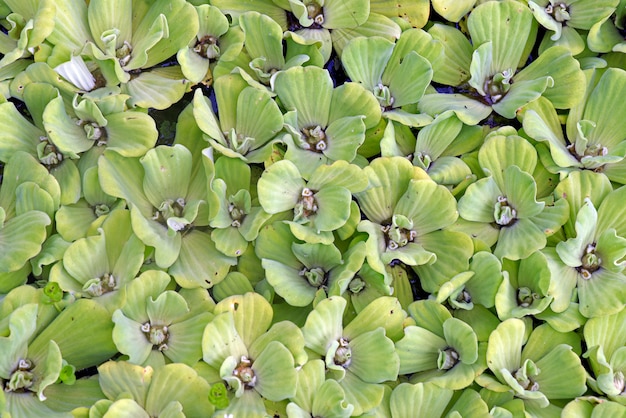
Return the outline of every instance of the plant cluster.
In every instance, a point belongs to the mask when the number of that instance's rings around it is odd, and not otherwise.
[[[626,0],[249,0],[0,0],[0,417],[416,417],[479,418],[626,417]]]

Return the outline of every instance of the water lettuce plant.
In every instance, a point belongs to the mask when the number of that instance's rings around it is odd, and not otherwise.
[[[626,416],[626,249],[625,0],[210,0],[0,0],[0,416],[18,418],[159,417],[236,418],[279,417],[612,418]]]
[[[526,62],[536,35],[535,23],[528,7],[517,1],[486,2],[477,6],[467,20],[471,43],[463,35],[447,38],[443,49],[450,48],[452,57],[455,51],[462,51],[466,59],[456,65],[461,73],[456,85],[459,92],[426,95],[419,105],[421,111],[430,114],[436,114],[452,109],[465,123],[473,125],[488,117],[492,111],[509,119],[514,118],[518,109],[542,96],[549,98],[557,108],[569,108],[579,103],[583,95],[584,76],[578,63],[567,48],[559,46],[546,49],[535,61],[517,71]],[[566,80],[568,84],[560,84]]]
[[[279,99],[286,111],[284,115],[285,128],[289,134],[285,139],[287,147],[284,158],[296,164],[306,179],[318,166],[341,160],[352,162],[358,157],[357,150],[365,140],[365,131],[377,124],[381,114],[380,106],[373,95],[357,83],[346,83],[341,86],[333,87],[333,81],[327,72],[320,68],[312,67],[296,67],[278,74],[275,81],[275,90]]]
[[[152,68],[188,45],[199,31],[199,21],[195,7],[185,1],[159,2],[149,5],[130,0],[123,0],[115,2],[99,1],[87,3],[80,1],[68,0],[57,4],[57,12],[55,16],[55,29],[47,39],[52,47],[47,61],[53,69],[65,65],[75,67],[85,60],[95,65],[97,69],[90,70],[83,79],[88,83],[79,87],[88,91],[105,86],[120,86],[122,92],[129,95],[128,104],[132,106],[166,108],[181,99],[188,84],[179,66]],[[64,71],[79,72],[79,68]],[[186,22],[182,26],[175,22]],[[78,60],[71,59],[78,56]]]

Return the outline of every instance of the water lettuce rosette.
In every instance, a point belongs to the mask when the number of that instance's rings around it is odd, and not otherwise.
[[[338,296],[344,293],[357,272],[362,265],[365,257],[364,243],[358,243],[343,253],[333,244],[299,242],[284,228],[277,227],[273,233],[264,231],[263,237],[257,242],[261,247],[271,242],[274,247],[270,250],[258,249],[256,254],[261,258],[267,281],[278,295],[285,299],[289,305],[297,307],[304,307],[321,298],[328,296]]]
[[[626,0],[456,0],[211,0],[25,0],[0,2],[0,416],[71,417],[397,417],[496,418],[618,417],[625,412],[626,192],[624,102]]]
[[[323,69],[311,66],[293,68],[279,73],[275,80],[275,90],[282,105],[286,111],[284,115],[285,130],[290,134],[284,138],[287,148],[284,158],[295,163],[306,179],[319,166],[341,160],[352,162],[357,158],[357,150],[365,140],[365,131],[378,123],[381,113],[380,105],[372,93],[359,84],[350,82],[334,88],[329,72]]]
[[[367,186],[367,180],[361,169],[356,165],[341,160],[328,165],[319,165],[306,179],[298,165],[290,160],[282,160],[273,164],[264,171],[257,184],[259,202],[267,213],[274,214],[289,211],[293,213],[286,221],[290,226],[292,233],[299,239],[307,242],[329,244],[334,241],[333,233],[348,223],[353,214],[352,195],[361,191]]]
[[[452,109],[463,122],[473,125],[488,117],[493,111],[509,119],[514,118],[518,109],[541,96],[547,97],[557,108],[569,108],[579,103],[583,97],[584,75],[578,63],[567,48],[560,46],[549,47],[531,63],[518,71],[526,62],[537,33],[532,13],[524,3],[509,0],[500,2],[486,2],[475,7],[467,21],[471,42],[460,33],[450,36],[452,30],[435,26],[431,33],[435,39],[442,40],[444,47],[444,58],[440,63],[443,67],[459,55],[463,58],[461,62],[451,63],[451,67],[459,75],[449,74],[442,78],[458,89],[450,93],[427,94],[421,99],[418,107],[423,112],[433,115]]]
[[[199,127],[205,135],[204,137],[215,150],[226,156],[233,158],[240,158],[247,162],[261,162],[268,158],[272,150],[273,141],[283,126],[283,117],[279,107],[268,92],[251,86],[238,74],[231,74],[218,78],[215,83],[215,89],[217,108],[220,117],[218,121],[210,101],[203,94],[199,88],[194,94],[193,107],[194,116]]]
[[[354,414],[359,415],[377,406],[382,399],[384,392],[383,382],[397,379],[400,362],[393,343],[401,333],[402,322],[406,315],[395,298],[389,297],[380,297],[370,304],[344,327],[343,316],[347,301],[341,297],[330,297],[319,302],[307,318],[303,331],[306,347],[323,359],[326,365],[327,379],[333,379],[337,381],[345,393],[346,402],[354,406]]]
[[[206,365],[206,369],[203,373],[211,384],[225,384],[228,390],[227,401],[216,405],[220,414],[254,417],[265,413],[264,399],[271,401],[279,401],[294,397],[296,393],[297,372],[295,367],[303,365],[307,359],[302,331],[292,323],[284,321],[271,325],[273,314],[272,307],[263,297],[256,293],[249,293],[242,295],[229,297],[219,302],[215,307],[213,320],[206,326],[202,339],[202,358]]]
[[[565,174],[574,170],[593,170],[603,172],[609,179],[623,184],[626,179],[624,158],[626,153],[625,121],[613,109],[620,105],[626,86],[626,72],[617,68],[611,68],[600,74],[596,72],[588,73],[587,100],[571,109],[566,125],[565,136],[556,112],[551,104],[544,100],[539,100],[529,106],[523,117],[524,130],[530,137],[547,145],[549,151],[544,147],[538,147],[538,152],[547,169],[553,172]]]
[[[113,340],[120,352],[127,355],[130,363],[141,365],[163,366],[166,358],[172,362],[193,365],[202,357],[200,343],[205,326],[212,318],[211,309],[215,303],[200,289],[191,289],[180,293],[166,289],[171,279],[166,273],[152,270],[144,273],[126,286],[124,304],[112,314],[112,319],[115,324],[113,331]]]
[[[409,375],[411,383],[424,382],[434,382],[439,386],[454,390],[462,389],[469,386],[474,380],[475,376],[482,371],[479,359],[479,348],[476,334],[469,325],[451,315],[444,306],[433,301],[423,301],[413,302],[408,308],[408,313],[415,323],[405,328],[403,338],[396,342],[396,350],[400,359],[400,374]]]
[[[111,307],[117,307],[121,304],[119,291],[138,274],[143,262],[145,246],[132,231],[130,211],[118,209],[109,216],[95,235],[81,238],[69,244],[63,253],[62,259],[51,268],[49,281],[57,283],[63,291],[69,292],[78,297],[98,298],[104,296],[100,301]],[[125,244],[120,246],[120,241]]]
[[[522,399],[526,405],[534,405],[540,408],[547,408],[553,399],[567,399],[582,395],[586,389],[586,374],[578,354],[580,350],[580,338],[573,333],[559,333],[546,324],[536,327],[527,337],[526,329],[527,325],[520,319],[512,318],[502,322],[490,336],[486,354],[487,364],[495,378],[484,373],[475,380],[482,386],[497,392],[505,392],[512,391],[515,396]]]
[[[478,153],[478,160],[485,173],[489,175],[470,185],[458,203],[460,217],[472,223],[480,231],[475,234],[487,238],[485,244],[489,246],[495,245],[494,254],[500,258],[507,258],[517,260],[528,257],[534,252],[543,248],[547,242],[547,236],[554,234],[567,220],[568,207],[567,200],[559,199],[551,206],[543,200],[537,200],[537,184],[532,176],[537,160],[536,151],[526,140],[514,134],[507,135],[510,131],[502,130],[489,135]]]
[[[431,40],[427,34],[421,30],[413,29],[404,32],[396,43],[380,37],[362,37],[351,40],[346,46],[342,54],[342,63],[350,80],[361,84],[376,97],[383,112],[383,117],[401,122],[407,125],[417,127],[427,125],[431,120],[430,115],[421,115],[403,111],[403,107],[417,103],[424,93],[432,78],[432,68],[429,60],[422,56],[421,53],[436,57],[441,50],[427,51],[426,43]]]
[[[212,70],[219,61],[229,61],[235,59],[241,52],[245,36],[237,26],[231,26],[226,16],[217,7],[207,4],[195,5],[199,28],[197,33],[186,48],[180,49],[176,55],[177,60],[185,77],[194,83],[203,82],[209,82],[213,77]]]
[[[211,184],[214,200],[210,205],[212,212],[210,226],[215,228],[211,233],[211,237],[219,251],[228,256],[233,257],[242,255],[250,243],[256,239],[260,229],[271,216],[259,205],[257,197],[250,193],[252,176],[251,169],[243,160],[221,156],[215,163],[215,173],[216,177]]]
[[[208,187],[200,158],[193,158],[191,152],[183,145],[177,144],[173,146],[161,146],[151,149],[143,158],[127,158],[108,150],[99,161],[99,176],[104,190],[110,195],[123,198],[129,203],[134,233],[147,245],[155,248],[155,263],[162,268],[170,267],[170,271],[183,287],[209,287],[218,282],[226,275],[228,268],[235,261],[219,252],[206,232],[192,228],[209,225],[209,217],[207,203]],[[199,247],[210,248],[214,255],[209,258],[195,254]],[[213,174],[212,162],[208,162],[208,166]],[[198,265],[193,260],[205,260]]]
[[[218,78],[237,71],[249,82],[257,87],[273,90],[274,80],[278,73],[292,67],[313,65],[321,67],[324,62],[320,49],[322,42],[315,39],[306,39],[291,31],[284,32],[279,24],[269,16],[251,11],[243,14],[238,19],[239,27],[245,39],[245,47],[241,53],[232,60],[220,60],[214,70],[214,76]]]
[[[130,107],[150,107],[164,109],[181,99],[189,84],[178,65],[161,67],[157,66],[188,45],[198,32],[199,24],[195,8],[185,1],[166,2],[162,1],[147,5],[131,0],[109,1],[96,1],[88,3],[72,0],[65,0],[57,5],[57,13],[55,19],[55,29],[48,39],[53,46],[48,62],[53,68],[61,66],[63,73],[82,72],[86,83],[81,89],[88,91],[105,86],[120,86],[122,93],[129,95],[128,103]],[[80,64],[84,59],[97,66],[96,74],[85,74],[92,72],[85,66]],[[187,22],[181,26],[174,22]],[[80,57],[77,61],[71,57]]]
[[[363,170],[369,180],[369,185],[364,191],[354,194],[365,217],[359,224],[358,230],[369,234],[366,246],[368,264],[377,272],[387,275],[386,266],[396,259],[410,266],[434,263],[438,255],[428,249],[428,244],[433,240],[441,239],[444,235],[442,229],[454,223],[457,218],[456,201],[448,189],[433,182],[422,169],[414,166],[406,159],[398,157],[386,158],[382,157],[375,160]]]

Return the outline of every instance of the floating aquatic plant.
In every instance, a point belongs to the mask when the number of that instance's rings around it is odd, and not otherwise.
[[[537,158],[536,151],[527,141],[516,135],[499,135],[495,132],[488,137],[478,153],[478,159],[483,169],[490,176],[479,180],[468,187],[465,194],[459,201],[459,214],[464,220],[480,224],[482,228],[490,232],[493,240],[488,241],[488,245],[497,244],[494,253],[497,257],[515,260],[525,258],[546,245],[546,236],[553,234],[567,219],[567,202],[563,199],[553,206],[548,206],[545,201],[537,201],[537,185],[531,174],[535,169]],[[533,237],[532,239],[521,239],[522,236]]]
[[[122,0],[114,2],[96,1],[88,3],[74,0],[65,0],[56,4],[55,29],[47,39],[53,46],[48,63],[63,74],[82,72],[82,79],[86,81],[80,85],[83,90],[90,91],[103,86],[120,86],[123,93],[130,95],[128,101],[130,106],[166,108],[180,99],[185,92],[188,84],[179,66],[153,68],[188,45],[199,29],[199,22],[195,8],[185,1],[157,2],[149,6],[130,0]],[[84,65],[84,60],[96,65],[97,70],[90,70]]]
[[[242,296],[234,296],[223,300],[216,305],[214,312],[216,316],[206,327],[202,339],[203,360],[207,363],[217,380],[208,382],[212,384],[223,382],[227,385],[230,400],[223,410],[223,414],[237,413],[243,416],[257,416],[264,413],[263,398],[272,401],[280,401],[295,396],[297,376],[295,366],[305,364],[307,355],[304,351],[304,341],[300,329],[285,322],[277,323],[270,328],[273,313],[271,305],[259,295],[254,293],[248,293]]]
[[[357,415],[376,406],[382,398],[384,390],[381,383],[390,380],[396,380],[400,363],[394,347],[392,338],[396,338],[403,319],[406,315],[395,299],[387,297],[381,297],[364,309],[348,324],[344,327],[342,318],[346,303],[342,297],[332,297],[320,301],[307,318],[303,331],[306,346],[324,360],[329,378],[337,381],[346,394],[346,402],[354,406],[354,414]],[[384,317],[376,317],[376,307],[385,307],[379,311],[385,313]],[[386,358],[386,365],[380,362],[381,358]]]
[[[523,399],[525,403],[543,408],[548,407],[551,400],[575,397],[583,394],[585,390],[585,373],[578,356],[575,351],[579,345],[578,337],[573,334],[561,334],[553,330],[546,324],[532,330],[527,341],[525,335],[525,323],[518,319],[508,319],[500,324],[491,335],[486,354],[487,363],[496,378],[483,374],[477,379],[478,383],[487,388],[499,392],[512,390],[516,397]]]
[[[283,117],[278,106],[272,99],[268,92],[251,86],[239,75],[233,74],[218,78],[215,84],[217,107],[220,117],[219,121],[214,114],[209,100],[201,94],[201,90],[196,90],[193,101],[194,105],[193,112],[199,127],[203,132],[210,145],[223,154],[232,158],[242,158],[246,161],[255,162],[264,161],[272,151],[272,143],[283,126]]]
[[[15,417],[123,417],[447,417],[613,418],[626,415],[624,317],[626,266],[624,92],[626,0],[453,0],[153,0],[4,0],[0,10],[0,414]]]
[[[231,26],[227,18],[217,7],[207,4],[196,6],[199,28],[195,38],[191,40],[187,48],[183,48],[178,51],[176,57],[186,78],[195,83],[200,82],[210,82],[213,77],[211,67],[215,67],[218,61],[230,61],[235,59],[243,47],[244,33],[236,26]]]
[[[422,112],[434,115],[452,109],[462,121],[472,125],[488,117],[493,111],[507,118],[514,118],[518,109],[542,96],[549,98],[556,108],[570,108],[582,100],[584,77],[579,64],[565,47],[553,47],[546,50],[535,60],[517,72],[518,68],[524,64],[530,52],[528,44],[532,45],[536,34],[532,14],[526,5],[515,1],[489,2],[476,6],[468,19],[468,28],[472,44],[463,36],[446,37],[443,50],[452,49],[443,55],[452,55],[461,50],[466,57],[462,64],[455,64],[460,74],[458,79],[459,93],[443,94],[428,94],[423,97],[418,106]],[[473,49],[470,60],[467,54]],[[527,42],[518,42],[518,38]],[[562,84],[567,79],[568,84]]]
[[[626,86],[626,72],[620,69],[609,69],[598,78],[599,74],[589,73],[589,83],[586,102],[573,108],[567,120],[566,128],[567,140],[563,134],[556,112],[548,101],[538,101],[529,106],[523,120],[524,130],[534,139],[547,143],[549,152],[544,147],[538,148],[541,157],[548,169],[553,172],[566,173],[575,169],[583,169],[600,171],[613,181],[624,182],[624,158],[626,154],[626,146],[624,134],[624,120],[612,111],[621,96],[621,92]]]
[[[296,164],[306,179],[319,166],[341,160],[352,162],[357,158],[357,150],[365,139],[365,131],[378,123],[381,113],[380,106],[373,95],[357,83],[347,83],[335,88],[328,72],[317,67],[296,67],[276,75],[275,90],[285,110],[285,127],[289,135],[285,137],[287,148],[284,158]]]
[[[434,382],[439,386],[455,390],[464,388],[470,385],[481,366],[478,362],[478,342],[475,334],[469,325],[458,319],[452,317],[450,313],[441,305],[433,301],[419,301],[409,305],[408,312],[416,324],[406,328],[404,337],[395,344],[400,360],[400,374],[409,375],[411,382]]]
[[[155,261],[158,266],[171,268],[175,278],[187,287],[210,286],[224,277],[229,265],[233,263],[230,258],[220,254],[210,240],[210,236],[205,232],[193,229],[194,226],[205,226],[209,223],[206,203],[208,196],[208,189],[196,186],[204,177],[204,170],[194,170],[192,156],[189,150],[183,145],[163,146],[152,149],[142,158],[125,158],[114,152],[107,151],[99,161],[99,176],[108,180],[101,183],[108,194],[125,199],[130,203],[133,232],[147,245],[155,248]],[[215,256],[211,260],[215,274],[205,271],[198,276],[194,274],[187,259],[196,257],[193,252],[202,243],[212,246]],[[195,178],[191,178],[192,171]]]
[[[583,29],[588,30],[596,24],[607,19],[615,11],[619,0],[609,0],[600,2],[594,1],[567,1],[551,0],[549,1],[529,1],[528,4],[530,9],[539,23],[546,28],[554,32],[550,37],[546,34],[541,46],[555,45],[563,45],[568,47],[575,56],[585,49],[585,41],[577,29]]]

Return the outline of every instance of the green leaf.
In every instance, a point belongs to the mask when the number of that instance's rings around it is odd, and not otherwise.
[[[21,306],[15,309],[13,313],[8,318],[8,336],[4,336],[0,337],[0,347],[5,354],[0,360],[0,374],[6,379],[14,372],[16,364],[27,354],[28,346],[28,341],[32,336],[36,328],[36,319],[38,308],[36,304],[32,303]]]
[[[224,312],[216,316],[212,321],[208,323],[204,331],[202,339],[202,344],[203,360],[214,369],[219,370],[226,359],[230,356],[241,358],[242,355],[248,355],[246,345],[235,328],[235,321],[231,312]]]
[[[315,170],[308,181],[307,186],[312,189],[317,190],[321,189],[327,185],[339,186],[347,189],[354,193],[361,191],[367,187],[367,179],[363,173],[362,169],[358,166],[354,164],[350,164],[345,161],[337,161],[330,165],[322,165]]]
[[[301,270],[295,269],[275,260],[263,259],[262,264],[265,271],[267,281],[273,287],[277,294],[284,298],[290,305],[301,307],[309,305],[314,300],[317,289],[308,282],[304,275],[300,274]]]
[[[252,364],[252,368],[257,378],[257,382],[255,388],[264,398],[273,401],[278,401],[293,397],[296,392],[297,375],[292,355],[288,349],[278,341],[271,341]]]
[[[480,165],[486,173],[491,175],[500,189],[506,191],[504,184],[504,174],[506,169],[510,166],[515,165],[522,171],[532,174],[537,163],[537,154],[533,146],[525,139],[516,135],[509,135],[505,136],[496,134],[486,139],[485,144],[479,149],[478,158]]]
[[[166,411],[172,408],[171,403],[178,403],[178,408],[182,407],[184,414],[180,413],[180,417],[187,416],[195,416],[212,413],[214,408],[210,403],[206,395],[209,390],[209,385],[203,378],[199,376],[195,370],[185,364],[176,363],[172,364],[168,364],[159,369],[155,370],[150,384],[150,388],[145,401],[145,410],[152,416],[156,416],[167,415]]]
[[[492,63],[493,57],[493,41],[489,41],[482,44],[475,49],[473,53],[470,68],[471,77],[468,83],[473,87],[483,96],[487,96],[487,92],[485,92],[485,88],[493,75]]]
[[[0,146],[0,160],[6,162],[18,151],[23,151],[36,156],[36,147],[39,137],[44,136],[44,132],[27,121],[19,112],[11,102],[0,103],[0,128],[3,133],[3,140]]]
[[[86,299],[80,299],[68,306],[42,331],[30,345],[30,351],[34,353],[46,350],[48,342],[53,339],[60,349],[64,359],[78,370],[82,370],[86,368],[96,366],[108,359],[117,351],[111,336],[113,329],[110,313],[106,308],[96,302]],[[90,338],[86,339],[81,337],[86,329],[90,329]]]
[[[414,1],[408,0],[393,1],[387,0],[370,0],[370,7],[371,13],[381,14],[390,18],[400,18],[406,20],[412,27],[419,28],[423,27],[427,23],[429,15],[429,6],[427,1],[421,0]]]
[[[155,248],[154,258],[157,265],[163,268],[171,266],[179,257],[181,251],[182,241],[181,234],[177,233],[170,234],[169,228],[154,220],[148,219],[139,211],[136,206],[131,206],[131,219],[133,231],[146,246],[151,246]]]
[[[144,168],[143,187],[147,197],[155,208],[160,208],[163,202],[170,200],[175,201],[181,198],[186,198],[191,169],[191,154],[188,149],[181,145],[177,144],[171,147],[167,146],[159,146],[147,152],[145,156],[139,160]]]
[[[340,385],[344,390],[346,395],[346,402],[353,405],[354,409],[353,413],[358,416],[364,412],[373,409],[381,403],[384,393],[384,385],[364,382],[352,373],[346,373],[345,377],[341,380]]]
[[[236,113],[237,117],[236,126],[236,133],[246,138],[251,138],[250,150],[255,150],[266,144],[270,140],[283,128],[283,118],[277,104],[266,91],[262,91],[253,87],[247,87],[239,94]],[[241,153],[247,153],[245,144],[241,146]]]
[[[618,69],[608,69],[602,76],[588,98],[583,115],[583,119],[592,121],[596,123],[596,127],[591,133],[588,139],[590,144],[600,144],[610,149],[616,146],[624,140],[623,132],[626,127],[626,123],[615,110],[622,96],[626,91],[626,72]]]
[[[443,388],[431,383],[420,383],[413,385],[406,383],[402,383],[396,387],[392,393],[390,403],[392,418],[398,418],[408,416],[441,416],[453,394],[452,390]]]
[[[395,214],[401,214],[412,220],[413,224],[412,230],[417,232],[418,237],[443,228],[455,222],[458,216],[455,199],[449,191],[443,186],[437,185],[434,181],[420,180],[412,180],[407,189],[396,205]],[[428,200],[424,199],[423,196],[428,196]]]
[[[516,82],[521,82],[549,76],[553,79],[554,85],[546,90],[543,96],[550,100],[556,109],[570,108],[580,103],[583,98],[584,94],[585,77],[578,61],[572,57],[571,52],[564,47],[551,47],[543,53],[534,61],[519,72],[514,78]]]
[[[362,380],[369,383],[381,383],[385,381],[392,381],[397,378],[400,365],[400,361],[393,342],[385,336],[385,332],[383,328],[378,328],[374,330],[360,334],[353,339],[349,341],[349,347],[352,352],[350,363],[348,369]],[[385,362],[380,362],[380,358],[386,358]]]
[[[469,13],[474,6],[476,2],[475,0],[464,0],[460,1],[456,0],[433,0],[432,5],[435,11],[446,20],[454,22],[459,22],[465,15]]]
[[[336,341],[343,335],[342,317],[346,304],[346,300],[341,297],[330,297],[319,302],[313,310],[308,316],[305,324],[302,329],[306,346],[315,352],[321,355],[325,355],[331,342]]]
[[[471,326],[462,321],[455,318],[450,318],[443,323],[443,328],[446,342],[458,353],[460,362],[467,364],[472,364],[476,362],[478,358],[478,344],[476,335]]]
[[[145,401],[150,383],[152,380],[154,371],[151,367],[143,367],[123,361],[108,361],[98,367],[100,385],[104,394],[110,399],[117,399],[123,396],[124,398],[133,400],[141,405],[145,405]]]
[[[504,382],[503,372],[507,371],[511,372],[517,370],[521,365],[521,348],[525,340],[525,327],[524,322],[518,319],[508,319],[501,323],[490,335],[486,353],[488,366],[500,381]]]
[[[166,291],[162,293],[155,299],[151,297],[146,304],[146,312],[151,323],[158,324],[164,324],[168,325],[174,322],[178,322],[178,320],[189,312],[189,308],[184,298],[178,293],[171,291]]]
[[[503,193],[498,187],[493,177],[481,179],[474,183],[470,184],[465,193],[458,202],[458,211],[460,216],[464,219],[475,222],[490,223],[494,221],[494,202],[497,202],[498,197]]]
[[[330,0],[332,1],[324,3],[324,18],[323,27],[328,29],[351,28],[364,24],[370,14],[370,10],[369,1],[365,0],[354,0],[347,2],[338,2]]]
[[[138,158],[130,158],[124,157],[117,153],[112,151],[105,151],[102,158],[98,159],[98,176],[102,189],[106,194],[124,199],[132,205],[138,207],[139,212],[152,215],[154,208],[144,193],[142,180],[144,174],[144,170]]]
[[[515,82],[511,84],[511,88],[500,101],[492,105],[494,111],[507,118],[512,119],[516,117],[518,109],[535,100],[541,96],[545,91],[549,91],[554,85],[554,79],[548,76],[529,80],[520,80],[514,79]]]
[[[43,121],[48,137],[61,152],[71,158],[78,158],[78,154],[86,151],[94,145],[94,141],[89,139],[85,130],[73,120],[69,116],[66,112],[64,102],[62,97],[59,95],[50,101],[43,112]]]
[[[308,128],[318,126],[325,128],[329,122],[329,112],[333,86],[330,76],[325,70],[317,67],[294,67],[285,71],[278,73],[275,80],[275,90],[284,106],[287,110],[297,110],[298,116],[298,128]]]
[[[113,331],[113,340],[118,350],[122,353],[128,355],[129,362],[136,364],[142,364],[148,359],[149,355],[153,348],[153,344],[148,341],[147,336],[140,330],[143,324],[139,323],[132,319],[126,317],[121,310],[117,309],[113,314],[112,319],[115,324]]]
[[[543,231],[529,219],[518,219],[514,224],[507,226],[501,228],[497,245],[493,254],[502,259],[506,257],[512,260],[519,260],[527,257],[534,252],[545,247],[547,240]]]
[[[470,65],[472,60],[473,46],[464,34],[459,30],[448,25],[436,23],[427,31],[435,40],[439,41],[443,47],[443,56],[439,61],[433,64],[433,81],[452,86],[457,86],[470,79]]]
[[[246,347],[250,347],[255,340],[269,328],[273,314],[271,305],[260,294],[251,292],[243,295],[232,296],[223,300],[215,306],[214,312],[216,315],[228,311],[232,312],[237,333],[241,336]]]
[[[545,206],[545,202],[539,202],[536,200],[537,192],[537,185],[533,177],[516,166],[509,166],[504,171],[503,190],[509,203],[514,207],[517,212],[517,218],[521,219],[526,218],[530,218],[541,213]]]
[[[346,401],[346,395],[341,385],[334,380],[330,379],[323,382],[317,391],[311,407],[311,413],[317,416],[335,416],[345,418],[351,416],[354,409],[354,406]]]
[[[343,335],[348,339],[355,338],[359,335],[376,329],[383,326],[387,337],[394,341],[399,340],[402,336],[402,324],[407,315],[396,298],[387,296],[383,296],[374,300],[366,307],[345,327]]]
[[[579,161],[566,149],[566,145],[561,128],[557,118],[557,114],[553,107],[546,103],[546,112],[541,115],[534,110],[529,109],[524,113],[523,122],[524,131],[535,140],[548,142],[550,149],[550,154],[555,163],[561,167],[570,167],[580,165]],[[541,101],[537,99],[536,103]]]
[[[188,83],[179,67],[175,66],[169,67],[160,67],[154,68],[149,71],[143,71],[136,78],[132,78],[128,83],[122,84],[122,92],[131,96],[128,103],[130,107],[153,108],[160,110],[164,110],[180,100],[187,90]],[[178,26],[189,26],[187,25],[175,25]],[[168,55],[165,59],[172,55]]]
[[[479,101],[467,97],[461,94],[450,94],[428,93],[421,98],[418,104],[418,108],[420,112],[428,114],[435,117],[449,110],[454,112],[457,117],[464,123],[471,126],[476,125],[481,121],[489,116],[492,112],[491,106],[486,105]]]
[[[95,36],[96,43],[104,52],[106,49],[102,35],[107,31],[115,27],[118,31],[115,48],[121,48],[124,40],[129,41],[132,39],[132,1],[128,0],[117,0],[112,2],[97,0],[89,3],[88,14],[88,20],[91,31]]]
[[[142,51],[148,51],[147,60],[139,65],[143,68],[149,68],[165,60],[175,54],[180,49],[187,45],[197,34],[199,26],[196,10],[190,3],[179,1],[169,2],[165,0],[160,0],[152,4],[149,10],[143,15],[140,23],[133,28],[133,48]],[[167,37],[157,38],[158,42],[154,43],[152,39],[155,23],[160,18],[164,20]],[[128,69],[138,68],[133,65],[133,59],[128,64]],[[176,22],[186,22],[186,25],[177,25]],[[139,62],[144,60],[139,58]]]
[[[209,288],[223,280],[227,274],[231,266],[236,265],[236,259],[222,254],[216,247],[209,234],[198,230],[193,230],[185,235],[181,240],[180,252],[177,254],[177,258],[170,267],[168,271],[175,279],[178,284],[184,288],[194,288],[198,287]]]
[[[285,61],[283,54],[283,32],[279,24],[268,16],[255,12],[246,12],[239,18],[240,26],[246,37],[246,50],[251,57],[265,57],[264,67],[267,73],[272,69],[280,70],[284,67]]]
[[[50,218],[44,212],[36,211],[30,211],[7,220],[0,229],[0,272],[11,272],[19,269],[31,258],[36,256],[40,251],[43,243],[47,235],[46,226],[50,224]],[[4,216],[4,209],[2,213]]]
[[[132,111],[111,114],[106,116],[107,123],[106,128],[106,143],[107,149],[115,151],[125,157],[141,157],[150,149],[155,146],[158,137],[158,133],[154,119],[145,113]],[[127,139],[132,137],[132,142]]]
[[[521,61],[526,43],[519,40],[526,40],[530,37],[533,16],[528,7],[512,1],[505,1],[493,3],[489,2],[481,4],[474,9],[468,19],[468,29],[474,45],[479,46],[486,42],[493,42],[493,56],[490,74],[506,70],[515,70]]]
[[[611,272],[610,270],[601,269],[591,274],[591,279],[584,279],[579,275],[578,283],[579,307],[581,313],[588,318],[604,315],[614,314],[622,310],[624,297],[626,297],[626,290],[624,286],[625,279],[623,274]]]
[[[293,209],[300,198],[305,184],[297,167],[291,161],[283,160],[273,164],[267,169],[263,173],[257,184],[259,201],[263,208],[268,213],[273,214]]]
[[[540,390],[548,399],[570,399],[582,395],[586,390],[586,373],[577,354],[573,352],[569,346],[561,344],[540,359],[536,361],[536,365],[542,371],[534,379],[539,385]]]
[[[366,90],[363,86],[355,82],[346,82],[333,90],[329,114],[329,124],[344,118],[357,116],[362,119],[366,129],[372,128],[380,121],[381,115],[381,108],[379,103],[370,90]]]
[[[345,47],[342,54],[342,63],[349,78],[354,82],[360,83],[368,90],[373,92],[378,85],[382,82],[382,76],[392,54],[394,47],[393,43],[383,38],[373,38],[361,37],[351,40]]]
[[[365,126],[363,120],[363,116],[351,116],[335,120],[329,125],[325,131],[327,142],[327,148],[322,151],[323,154],[333,161],[343,160],[352,162],[356,156],[358,147],[365,141]]]
[[[201,90],[195,90],[193,101],[193,114],[199,128],[207,135],[211,138],[221,143],[225,141],[223,133],[219,121],[214,113],[209,99],[203,95]],[[223,116],[223,121],[227,120],[228,113]]]

